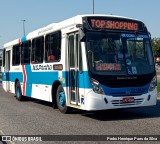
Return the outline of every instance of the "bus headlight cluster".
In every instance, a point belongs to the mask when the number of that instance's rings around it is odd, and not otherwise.
[[[149,91],[152,91],[156,88],[157,84],[157,80],[156,76],[154,77],[153,78],[150,84]]]
[[[93,91],[96,93],[100,94],[104,94],[104,92],[98,81],[96,81],[96,80],[91,78],[90,81],[91,79],[91,83],[93,87]]]

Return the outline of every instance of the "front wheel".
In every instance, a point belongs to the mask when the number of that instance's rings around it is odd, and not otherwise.
[[[19,80],[16,84],[16,98],[18,101],[22,101],[22,95],[21,88]]]
[[[69,111],[69,109],[66,105],[66,98],[64,90],[62,86],[60,85],[59,85],[57,90],[56,97],[57,106],[60,111],[60,112],[64,113],[68,113]]]

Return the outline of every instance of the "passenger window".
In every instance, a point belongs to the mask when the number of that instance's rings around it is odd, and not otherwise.
[[[61,57],[61,32],[59,31],[57,32],[56,32],[46,35],[45,40],[45,60],[46,62],[55,61],[59,61]]]
[[[20,45],[19,44],[14,46],[13,47],[13,51],[12,55],[13,53],[12,60],[12,64],[13,66],[21,64],[20,63]]]
[[[30,62],[30,54],[31,46],[31,42],[29,41],[22,43],[21,48],[21,64],[29,64]]]
[[[83,71],[83,64],[82,51],[81,44],[79,40],[79,36],[77,33],[76,38],[76,46],[78,49],[78,53],[79,59],[78,60],[79,72],[82,73]]]
[[[32,44],[32,60],[31,58],[32,63],[43,63],[44,48],[44,37],[43,36],[35,39],[33,39]]]
[[[2,55],[3,59],[3,64],[2,62],[3,65],[1,66],[5,67],[5,57],[6,51],[7,50],[3,49],[3,57]]]

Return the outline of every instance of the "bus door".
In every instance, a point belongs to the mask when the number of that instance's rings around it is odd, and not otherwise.
[[[72,104],[76,105],[80,105],[80,90],[79,92],[80,85],[83,81],[82,78],[83,80],[83,75],[80,74],[80,70],[79,69],[81,64],[78,64],[81,62],[82,64],[82,59],[80,59],[81,54],[80,54],[79,50],[80,51],[79,34],[77,33],[72,33],[74,34],[70,34],[68,38],[68,55],[69,71],[69,87],[68,91],[69,95],[68,94],[69,103]],[[84,89],[82,90],[81,88],[81,94],[83,94]]]
[[[9,76],[10,68],[10,58],[11,50],[8,50],[7,52],[7,49],[5,53],[6,57],[5,65],[4,72],[4,76],[6,83],[6,91],[10,91],[10,74]]]

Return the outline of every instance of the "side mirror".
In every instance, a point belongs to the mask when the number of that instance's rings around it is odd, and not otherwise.
[[[79,30],[80,42],[84,42],[86,37],[85,36],[85,28],[82,26],[84,25],[78,24],[75,26],[80,29]]]
[[[151,38],[151,34],[152,33],[148,32],[150,38]]]
[[[84,29],[80,28],[79,30],[80,42],[84,42],[86,37],[85,34]]]

